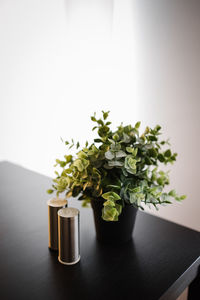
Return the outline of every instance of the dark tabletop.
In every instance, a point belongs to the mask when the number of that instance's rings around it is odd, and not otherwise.
[[[57,299],[65,299],[69,300],[80,299],[112,299],[134,299],[138,300],[175,299],[191,282],[197,275],[200,258],[200,233],[143,212],[138,212],[133,236],[133,240],[123,245],[114,246],[104,245],[96,241],[92,212],[91,208],[81,208],[80,202],[72,199],[68,205],[80,208],[81,212],[81,259],[78,264],[71,266],[64,266],[57,261],[57,252],[53,252],[48,249],[48,231],[47,208],[46,202],[49,197],[46,193],[51,184],[51,179],[39,174],[7,162],[1,162],[0,167],[0,299]]]

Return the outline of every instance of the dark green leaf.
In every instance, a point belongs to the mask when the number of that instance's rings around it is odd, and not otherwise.
[[[145,158],[145,162],[147,165],[151,165],[152,164],[152,160],[147,156]]]
[[[104,122],[100,119],[96,121],[98,122],[97,123],[102,126],[104,126]]]
[[[150,141],[157,141],[158,140],[156,136],[152,135],[151,135],[148,137]]]
[[[102,142],[102,140],[97,138],[98,139],[94,139],[94,142],[98,143]]]
[[[164,162],[165,160],[165,159],[164,155],[160,153],[159,155],[158,153],[158,159],[160,162]]]
[[[109,111],[107,112],[102,111],[103,115],[103,119],[106,120],[109,114]]]
[[[155,148],[151,148],[150,150],[149,148],[149,153],[150,157],[152,157],[156,158],[158,153],[157,154],[157,150]]]
[[[155,129],[153,130],[157,131],[157,132],[161,130],[161,126],[160,125],[156,125]]]
[[[171,150],[169,149],[165,151],[164,154],[165,157],[170,157],[171,155]]]

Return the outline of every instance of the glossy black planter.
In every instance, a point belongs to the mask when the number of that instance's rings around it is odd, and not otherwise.
[[[102,216],[103,200],[99,199],[97,200],[92,200],[91,205],[93,209],[94,221],[95,221],[96,235],[98,240],[105,243],[116,244],[123,243],[129,241],[132,237],[133,230],[135,222],[137,212],[137,208],[128,205],[124,207],[118,221],[111,222],[107,221],[104,221],[101,216]]]

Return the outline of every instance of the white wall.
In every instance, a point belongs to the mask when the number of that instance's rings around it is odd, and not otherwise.
[[[73,137],[77,140],[84,141],[92,138],[90,131],[92,125],[88,117],[95,111],[110,110],[114,126],[121,122],[134,124],[138,120],[142,120],[143,124],[152,126],[158,123],[162,125],[166,136],[170,136],[173,149],[179,153],[178,159],[171,172],[171,187],[175,187],[178,192],[187,194],[189,198],[182,203],[163,208],[156,214],[184,225],[200,230],[200,206],[198,189],[199,177],[199,138],[200,54],[200,2],[196,0],[189,1],[167,0],[163,1],[127,0],[45,0],[41,1],[13,0],[0,0],[0,137],[1,141],[0,160],[10,160],[33,170],[52,176],[54,159],[63,155],[66,147],[60,142],[60,135],[65,139]]]

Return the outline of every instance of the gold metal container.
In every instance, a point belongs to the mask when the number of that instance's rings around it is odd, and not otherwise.
[[[67,206],[67,201],[66,199],[58,198],[52,198],[47,201],[48,209],[48,220],[49,238],[49,248],[53,250],[58,250],[58,216],[57,214],[58,210],[66,206]]]
[[[64,208],[59,210],[58,213],[58,242],[59,248],[58,246],[59,252],[58,259],[60,263],[67,265],[72,265],[77,263],[80,259],[80,213],[78,209],[70,207],[71,208]]]

